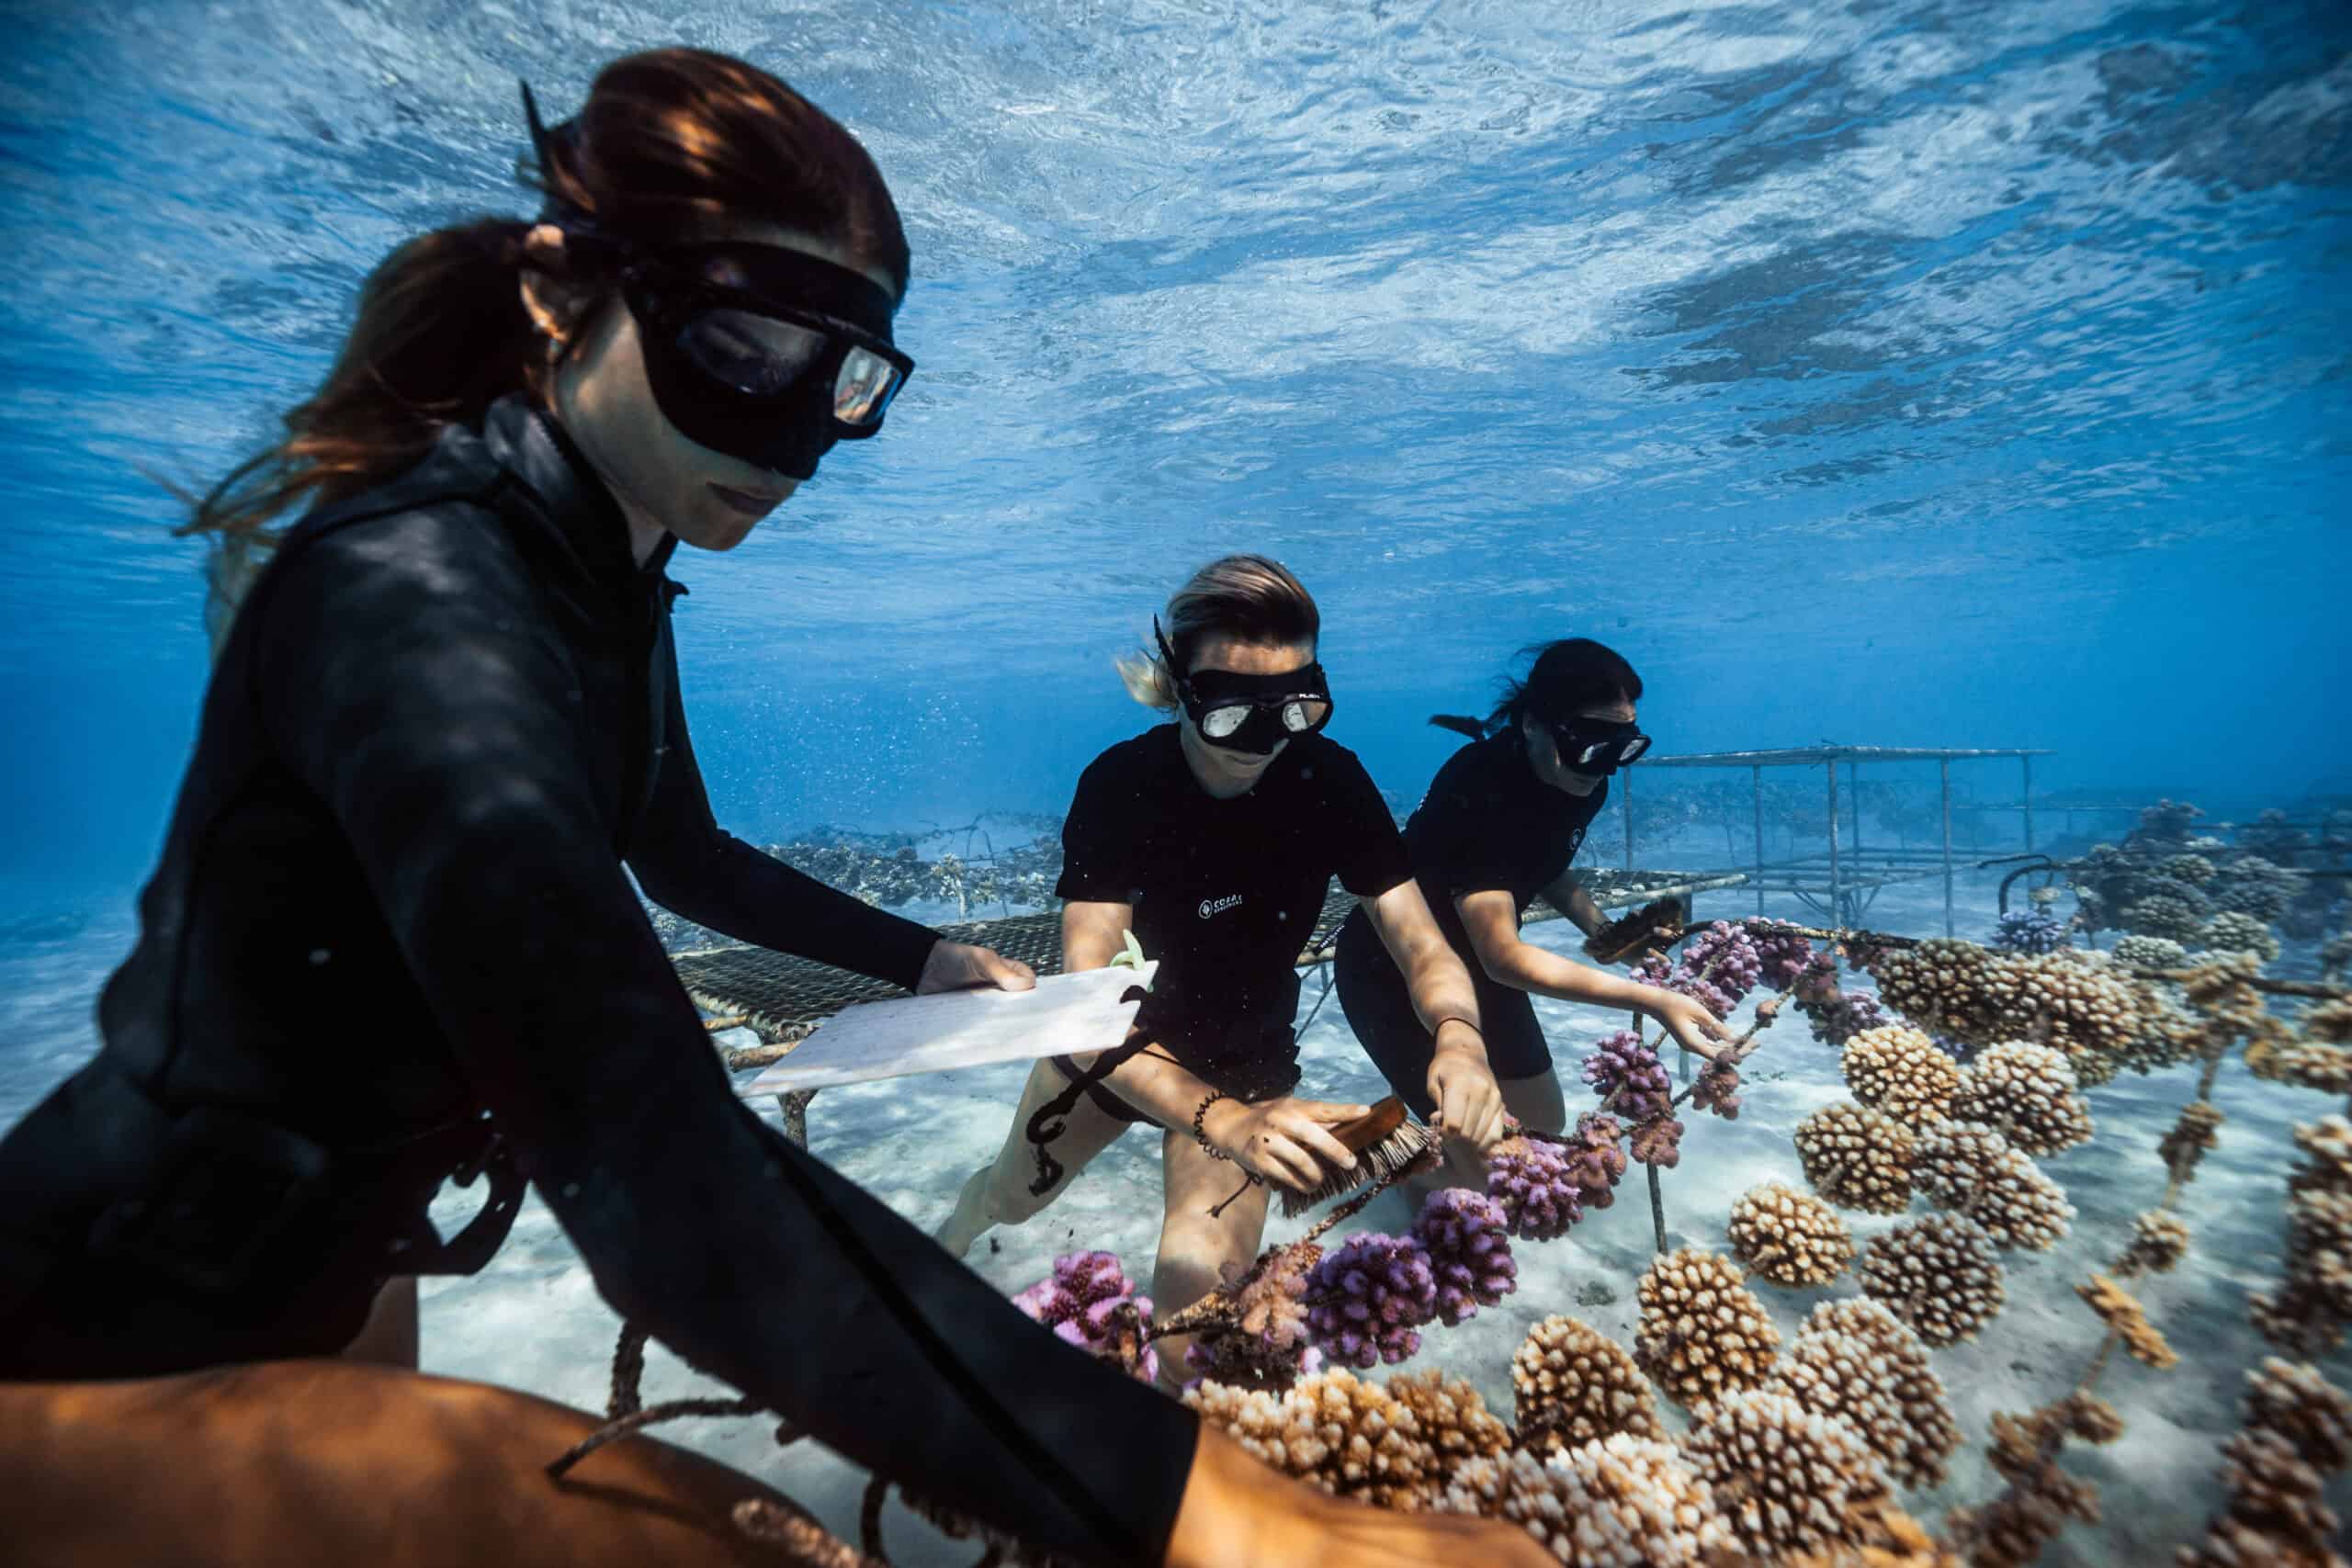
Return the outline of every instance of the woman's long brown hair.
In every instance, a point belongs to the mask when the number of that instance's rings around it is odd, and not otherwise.
[[[198,501],[178,532],[216,541],[208,617],[218,647],[245,586],[280,536],[271,525],[289,513],[345,500],[396,477],[424,457],[448,425],[477,423],[492,402],[516,389],[539,390],[559,346],[537,330],[518,294],[526,221],[487,218],[422,235],[395,249],[364,281],[354,324],[322,386],[283,416],[284,436],[239,466]],[[557,211],[614,241],[662,243],[721,220],[763,219],[838,245],[857,265],[885,271],[903,294],[910,264],[906,238],[891,197],[872,160],[848,131],[776,77],[729,56],[695,50],[662,50],[620,58],[601,71],[578,118],[555,127],[517,171]]]

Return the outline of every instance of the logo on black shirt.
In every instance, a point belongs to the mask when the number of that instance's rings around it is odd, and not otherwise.
[[[1219,898],[1203,900],[1198,907],[1199,918],[1205,919],[1242,903],[1244,896],[1233,895]]]

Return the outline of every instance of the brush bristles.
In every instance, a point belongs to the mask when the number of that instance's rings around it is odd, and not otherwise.
[[[1351,1169],[1329,1169],[1324,1180],[1308,1192],[1282,1189],[1281,1204],[1283,1216],[1294,1219],[1322,1204],[1365,1185],[1390,1177],[1422,1161],[1437,1147],[1438,1138],[1427,1126],[1408,1121],[1367,1148],[1357,1151],[1357,1162]]]

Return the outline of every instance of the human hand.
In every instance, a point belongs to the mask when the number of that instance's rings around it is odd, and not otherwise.
[[[1328,1103],[1286,1097],[1252,1105],[1228,1100],[1216,1100],[1203,1119],[1202,1131],[1213,1147],[1229,1156],[1241,1169],[1264,1180],[1300,1191],[1310,1190],[1322,1183],[1332,1168],[1353,1169],[1357,1157],[1327,1129],[1368,1114],[1370,1106]]]
[[[1402,1514],[1340,1501],[1254,1461],[1221,1430],[1204,1425],[1165,1558],[1164,1568],[1458,1568],[1465,1562],[1483,1568],[1557,1568],[1557,1559],[1522,1528],[1501,1521],[1443,1514]]]
[[[1703,1005],[1679,993],[1652,988],[1653,999],[1645,1003],[1645,1010],[1658,1021],[1679,1045],[1711,1062],[1737,1060],[1738,1052],[1726,1052],[1734,1038],[1726,1027]]]
[[[1036,976],[1028,964],[1005,957],[986,947],[941,940],[930,950],[915,991],[919,995],[991,987],[1009,991],[1034,989]]]
[[[1483,1154],[1502,1136],[1504,1110],[1501,1093],[1487,1058],[1483,1043],[1459,1021],[1448,1021],[1457,1024],[1455,1039],[1440,1043],[1435,1048],[1427,1079],[1428,1093],[1437,1107],[1432,1126],[1442,1134],[1464,1141]]]

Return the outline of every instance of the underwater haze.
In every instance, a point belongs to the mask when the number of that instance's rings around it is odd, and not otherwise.
[[[172,536],[181,503],[256,450],[327,370],[367,271],[405,237],[470,216],[529,214],[518,77],[564,118],[613,56],[678,42],[737,53],[801,88],[873,152],[910,230],[915,274],[897,333],[920,367],[878,440],[846,446],[733,553],[678,553],[677,641],[697,755],[721,824],[752,842],[1005,851],[1065,810],[1084,763],[1148,723],[1112,668],[1193,569],[1235,549],[1279,557],[1320,601],[1337,739],[1358,751],[1401,816],[1459,743],[1426,716],[1484,710],[1514,651],[1540,638],[1597,637],[1638,668],[1657,756],[1766,747],[2032,748],[2038,849],[2121,837],[2134,818],[2064,806],[2191,798],[2217,820],[2352,804],[2352,9],[2339,0],[2233,6],[1860,0],[1847,6],[1486,0],[685,1],[255,0],[91,6],[0,2],[0,1130],[96,1048],[92,1003],[133,939],[132,902],[160,848],[207,677],[202,546]],[[2129,1437],[2075,1465],[2108,1490],[2108,1517],[2053,1543],[2049,1564],[2163,1562],[2218,1506],[2217,1453],[2263,1343],[2245,1305],[2278,1271],[2292,1127],[2341,1106],[2233,1068],[2215,1091],[2230,1132],[2199,1183],[2197,1247],[2147,1302],[2190,1366],[2116,1374]],[[2050,1162],[2079,1213],[2063,1249],[2009,1258],[2011,1307],[1977,1342],[1938,1354],[1968,1439],[1950,1483],[1905,1498],[1923,1520],[1993,1495],[1986,1422],[2061,1391],[2098,1336],[2075,1292],[2164,1186],[2154,1147],[2191,1090],[2179,1069],[2092,1089],[2098,1142]],[[601,1406],[616,1320],[536,1200],[492,1270],[425,1287],[425,1366]],[[811,1111],[811,1147],[926,1228],[1001,1139],[1023,1072],[994,1068],[825,1093]],[[1519,1295],[1428,1353],[1509,1412],[1510,1348],[1547,1312],[1573,1311],[1627,1343],[1653,1235],[1632,1176],[1623,1201],[1521,1267]],[[1844,1094],[1838,1055],[1783,1022],[1738,1123],[1700,1125],[1672,1189],[1674,1241],[1720,1248],[1730,1200],[1767,1179],[1802,1186],[1791,1129]],[[1642,767],[1631,794],[1658,803],[1630,857],[1614,800],[1586,861],[1705,870],[1820,849],[1820,768],[1774,774],[1765,845],[1747,837],[1747,776]],[[1052,1210],[973,1265],[1012,1292],[1075,1246],[1114,1248],[1139,1272],[1159,1228],[1156,1146],[1131,1136]],[[2026,848],[2018,762],[1953,763],[1962,853],[1954,929],[1989,939],[2003,898],[1996,858]],[[863,1479],[820,1455],[776,1456],[758,1423],[688,1440],[775,1480],[846,1533]],[[1933,762],[1866,769],[1868,841],[1930,842]],[[1310,1091],[1342,1100],[1385,1093],[1334,1007],[1301,1016]],[[1886,931],[1944,935],[1941,884],[1914,880],[1854,911]],[[1623,1017],[1540,1002],[1574,1111],[1583,1053]],[[1697,915],[1818,917],[1818,907],[1742,889],[1700,896]],[[900,1568],[971,1561],[893,1510]],[[2315,977],[2328,904],[2271,972]],[[906,911],[931,921],[972,915],[931,884]],[[658,1396],[707,1388],[657,1357]],[[1366,1220],[1401,1230],[1411,1216],[1392,1194]],[[1772,1298],[1789,1337],[1809,1303]],[[1571,953],[1559,920],[1528,940]]]
[[[1846,6],[1115,3],[977,5],[8,4],[0,71],[0,210],[13,276],[0,295],[0,500],[13,526],[0,588],[0,726],[11,739],[0,860],[14,884],[118,897],[150,867],[205,673],[198,565],[157,478],[202,487],[251,450],[322,375],[365,270],[404,236],[470,213],[521,214],[519,76],[567,115],[607,57],[670,41],[741,52],[800,86],[866,141],[899,198],[916,262],[899,335],[921,367],[880,441],[850,448],[729,558],[683,559],[679,638],[704,766],[723,820],[763,840],[810,825],[967,821],[978,807],[1059,811],[1081,761],[1137,724],[1109,668],[1192,567],[1238,547],[1277,554],[1320,598],[1342,739],[1409,800],[1447,750],[1422,716],[1475,704],[1520,644],[1583,632],[1620,646],[1645,673],[1662,752],[1843,742],[2053,748],[2037,784],[2289,795],[2352,769],[2344,697],[2352,480],[2352,15],[2339,5],[1863,4]]]

